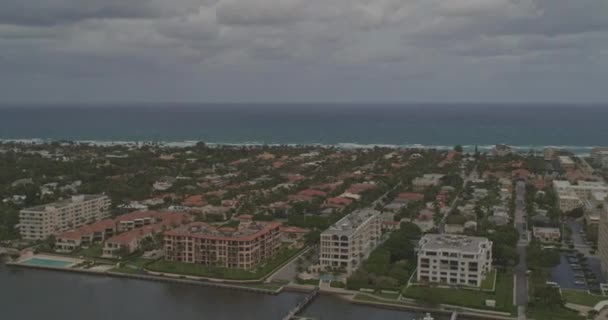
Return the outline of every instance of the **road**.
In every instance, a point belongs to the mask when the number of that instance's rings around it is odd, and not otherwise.
[[[526,319],[526,308],[528,301],[527,265],[526,256],[526,251],[528,243],[528,231],[526,219],[525,202],[525,183],[519,180],[516,184],[515,209],[515,215],[514,224],[520,235],[520,238],[517,245],[517,251],[519,255],[519,263],[514,270],[515,274],[515,285],[514,289],[515,303],[518,308],[518,319]]]

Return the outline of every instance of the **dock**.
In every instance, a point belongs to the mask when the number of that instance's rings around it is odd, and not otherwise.
[[[317,287],[311,292],[298,302],[298,304],[289,311],[288,314],[281,318],[284,320],[303,319],[301,318],[295,317],[301,312],[318,296],[319,292],[319,288]]]

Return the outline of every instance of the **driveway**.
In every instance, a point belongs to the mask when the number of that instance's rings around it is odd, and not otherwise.
[[[305,251],[301,253],[298,257],[294,259],[289,263],[269,277],[267,281],[277,280],[280,281],[288,281],[290,282],[294,280],[298,274],[297,269],[298,264],[297,261],[301,256],[304,261],[301,267],[306,268],[312,263],[310,261],[306,261],[303,257],[309,250],[313,250],[315,253],[311,260],[315,261],[318,260],[318,246],[313,248]]]

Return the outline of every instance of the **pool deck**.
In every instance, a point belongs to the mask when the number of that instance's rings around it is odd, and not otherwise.
[[[57,268],[70,268],[80,263],[84,262],[84,260],[62,256],[58,256],[47,254],[28,254],[19,258],[14,264],[18,265],[38,267]],[[37,260],[46,261],[58,263],[62,263],[61,265],[28,263],[28,262]]]

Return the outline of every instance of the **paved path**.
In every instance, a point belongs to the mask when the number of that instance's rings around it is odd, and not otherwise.
[[[295,279],[298,274],[297,269],[297,265],[298,265],[297,261],[301,256],[305,261],[301,266],[305,268],[312,263],[305,260],[303,256],[310,250],[314,250],[316,256],[318,253],[318,249],[316,246],[304,251],[291,261],[280,269],[267,278],[267,282],[274,280],[291,281],[295,280]],[[314,255],[312,260],[315,260]]]
[[[608,308],[604,308],[606,309],[601,310],[597,316],[596,315],[595,320],[604,320],[608,319]]]

